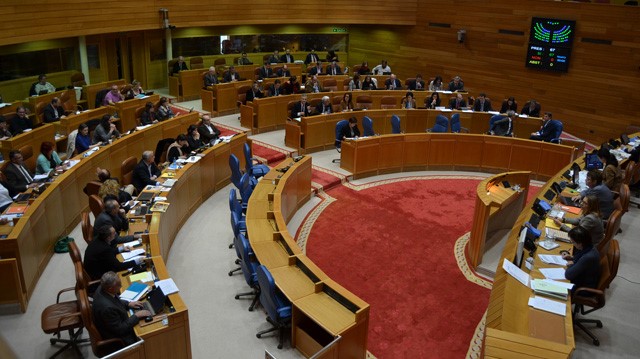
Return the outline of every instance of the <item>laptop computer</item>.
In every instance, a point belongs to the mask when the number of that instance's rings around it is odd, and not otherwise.
[[[162,291],[160,287],[155,287],[147,294],[146,299],[142,303],[144,307],[138,310],[147,310],[154,316],[159,313],[162,313],[165,305],[166,297]]]
[[[604,165],[600,160],[597,155],[597,153],[591,153],[586,155],[585,156],[585,170],[600,169],[601,169],[605,166]]]
[[[138,197],[137,198],[138,201],[143,202],[147,202],[151,201],[155,194],[155,192],[149,191],[142,191]]]

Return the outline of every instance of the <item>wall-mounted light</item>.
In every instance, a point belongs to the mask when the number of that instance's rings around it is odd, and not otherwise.
[[[459,43],[464,43],[466,36],[466,31],[465,29],[461,29],[457,31],[457,38]]]
[[[169,13],[168,9],[164,8],[160,8],[159,11],[160,12],[161,24],[162,29],[175,29],[175,26],[171,25],[169,21]]]

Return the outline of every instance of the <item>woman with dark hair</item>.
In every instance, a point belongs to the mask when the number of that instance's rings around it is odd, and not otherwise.
[[[188,127],[186,138],[187,137],[188,146],[190,151],[194,151],[198,149],[203,146],[203,142],[200,138],[200,134],[196,125],[193,124]]]
[[[517,104],[514,98],[515,97],[509,97],[508,99],[503,101],[500,111],[500,113],[507,113],[507,111],[511,110],[517,113]]]
[[[75,149],[78,154],[83,152],[89,149],[91,145],[91,139],[89,135],[89,126],[85,123],[79,124],[77,135],[75,141]]]
[[[133,80],[131,84],[131,88],[127,93],[125,98],[128,99],[132,99],[139,95],[144,95],[145,93],[141,86],[140,82],[136,80]]]
[[[177,135],[176,141],[169,146],[167,152],[167,161],[171,163],[175,162],[178,159],[184,159],[189,150],[188,145],[187,137],[183,134]]]
[[[58,155],[54,150],[54,146],[52,142],[47,141],[41,144],[40,153],[37,159],[36,170],[36,174],[45,174],[49,173],[52,169],[62,169],[61,164],[62,162]]]
[[[357,120],[355,117],[351,117],[348,121],[348,125],[343,127],[341,135],[343,135],[341,137],[343,140],[347,138],[355,138],[360,136],[360,132],[358,127],[357,126]]]
[[[175,117],[175,115],[170,108],[168,99],[165,97],[161,97],[159,103],[159,105],[157,111],[157,116],[156,116],[159,121],[163,121]]]
[[[362,83],[362,90],[375,90],[377,87],[371,76],[367,75],[366,75]]]
[[[153,124],[158,123],[158,121],[155,117],[155,112],[154,105],[152,102],[148,102],[145,104],[145,108],[141,115],[140,121],[142,126],[143,125],[149,125]]]
[[[581,215],[576,218],[570,218],[564,217],[560,219],[556,218],[554,220],[555,224],[559,226],[562,231],[568,232],[572,229],[565,224],[568,224],[580,226],[586,229],[590,234],[592,240],[592,244],[596,246],[604,239],[604,228],[600,210],[599,202],[596,196],[592,195],[586,195],[581,202]]]
[[[429,108],[430,109],[435,109],[435,108],[440,106],[441,104],[441,100],[438,92],[433,92],[430,97],[425,98],[425,107]]]
[[[574,289],[582,287],[593,288],[597,287],[600,277],[600,256],[597,250],[592,243],[592,240],[588,230],[580,226],[577,226],[570,230],[568,234],[570,239],[574,246],[573,256],[566,251],[562,252],[562,258],[567,261],[567,268],[565,272],[565,278],[575,284]]]
[[[443,90],[443,86],[442,77],[438,75],[429,83],[428,91],[441,91]]]
[[[96,127],[94,131],[93,138],[93,144],[108,144],[109,140],[115,137],[120,137],[120,133],[116,128],[115,124],[111,122],[112,115],[107,114],[102,117],[100,123]]]
[[[363,61],[359,69],[358,70],[358,74],[361,75],[366,75],[370,73],[370,69],[367,61]]]
[[[402,106],[400,106],[404,109],[412,109],[416,108],[416,101],[415,101],[413,93],[410,91],[406,93],[406,94],[402,101]]]
[[[621,170],[618,165],[618,162],[614,154],[610,153],[610,151],[606,148],[602,147],[598,150],[597,155],[599,159],[605,166],[602,173],[603,177],[603,183],[612,191],[619,191],[621,185],[623,180],[623,175]]]
[[[349,91],[358,90],[358,89],[362,89],[362,83],[360,80],[360,76],[359,74],[355,74],[349,83]]]
[[[344,94],[340,104],[342,112],[351,111],[353,110],[354,106],[353,107],[352,97],[351,93],[346,93]]]

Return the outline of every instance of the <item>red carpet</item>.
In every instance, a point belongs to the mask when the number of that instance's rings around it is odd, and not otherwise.
[[[368,350],[377,358],[464,358],[475,329],[485,311],[489,297],[489,290],[467,281],[458,268],[454,254],[454,242],[471,228],[477,180],[465,179],[433,179],[398,182],[356,191],[341,185],[326,192],[337,200],[328,206],[314,224],[307,242],[307,255],[332,278],[370,304],[370,317]]]
[[[268,165],[273,166],[285,159],[289,154],[284,151],[259,141],[253,140],[252,143],[252,152],[253,156],[259,157],[266,160]]]
[[[331,188],[342,183],[343,176],[336,174],[335,175],[325,171],[322,171],[315,167],[312,167],[312,180],[315,184],[319,185],[322,190],[326,191]]]

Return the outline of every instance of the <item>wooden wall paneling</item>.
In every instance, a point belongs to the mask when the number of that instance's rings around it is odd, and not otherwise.
[[[461,134],[456,143],[454,154],[454,163],[456,163],[456,170],[473,169],[477,168],[477,163],[482,163],[484,144],[484,136],[482,135]]]
[[[509,168],[510,158],[510,149],[512,141],[510,138],[493,136],[486,136],[484,141],[485,145],[483,150],[482,161],[482,167],[484,171],[491,172],[507,170]]]
[[[24,296],[21,289],[17,259],[13,258],[0,259],[0,304],[7,304],[19,302],[21,306],[21,311],[26,312],[26,305]]]
[[[401,135],[392,135],[388,136],[380,137],[380,150],[378,156],[378,168],[380,169],[379,173],[385,173],[398,172],[402,171],[404,155],[403,156],[404,148],[404,137]]]
[[[404,170],[422,170],[426,169],[425,163],[426,165],[428,163],[427,158],[429,151],[430,142],[426,139],[431,135],[426,133],[418,134],[409,134],[411,133],[405,135],[405,142],[403,156]]]
[[[428,164],[430,169],[453,169],[454,152],[457,135],[443,134],[431,134],[428,156],[429,159]]]
[[[511,147],[511,151],[509,167],[509,171],[530,171],[536,174],[540,166],[540,162],[544,160],[540,149],[541,147],[541,142],[535,141],[513,141],[513,145]]]

